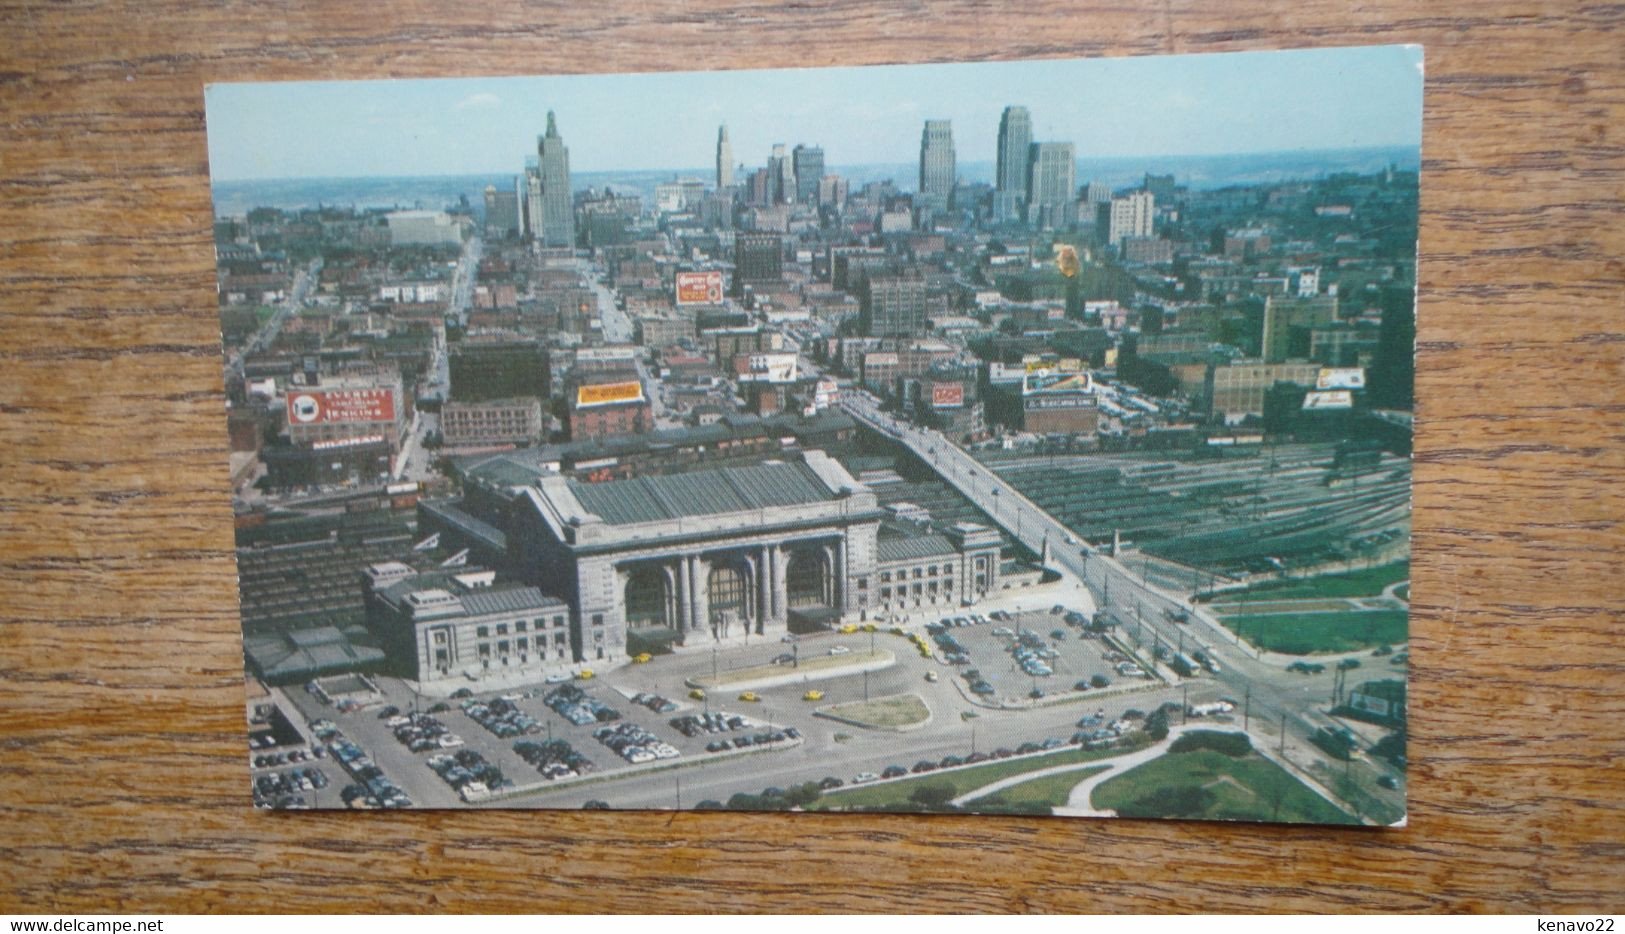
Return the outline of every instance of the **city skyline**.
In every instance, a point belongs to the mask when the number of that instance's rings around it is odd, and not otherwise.
[[[999,119],[1006,106],[1024,106],[1032,115],[1033,140],[1073,142],[1078,159],[1151,155],[1212,156],[1307,150],[1420,145],[1422,60],[1417,46],[1372,46],[1335,49],[1136,58],[658,74],[209,85],[206,93],[211,171],[216,181],[445,175],[517,172],[525,152],[533,151],[549,110],[556,111],[579,171],[655,171],[714,163],[717,125],[727,123],[736,164],[761,165],[775,143],[820,145],[830,165],[909,162],[918,152],[921,128],[927,119],[951,121],[961,164],[995,160]],[[299,126],[284,125],[288,112],[301,115]]]

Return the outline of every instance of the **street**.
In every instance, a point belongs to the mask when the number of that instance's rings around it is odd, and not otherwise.
[[[1317,705],[1329,700],[1331,673],[1318,677],[1295,674],[1250,654],[1204,607],[1148,583],[1112,556],[1078,543],[1070,531],[993,472],[937,432],[912,425],[882,412],[872,397],[860,392],[843,393],[842,407],[864,423],[904,444],[955,488],[1035,552],[1048,547],[1052,561],[1084,580],[1106,605],[1135,620],[1141,637],[1172,646],[1196,643],[1218,663],[1218,673],[1204,672],[1198,680],[1222,684],[1227,695],[1246,705],[1248,718],[1286,724],[1286,735],[1281,745],[1295,763],[1320,763],[1317,769],[1340,770],[1365,792],[1403,813],[1403,791],[1378,787],[1377,778],[1391,771],[1360,757],[1351,763],[1331,762],[1309,740],[1319,728],[1339,725],[1321,712]],[[1171,610],[1188,614],[1190,623],[1177,624],[1168,615]]]

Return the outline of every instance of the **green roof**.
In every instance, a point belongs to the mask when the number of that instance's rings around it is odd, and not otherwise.
[[[877,554],[880,562],[895,562],[929,558],[939,556],[951,556],[957,553],[957,549],[948,538],[940,534],[931,533],[922,535],[881,535],[877,541]]]
[[[585,509],[613,525],[671,520],[686,516],[719,515],[830,501],[837,497],[811,469],[801,462],[773,462],[589,484],[571,479],[568,486]]]

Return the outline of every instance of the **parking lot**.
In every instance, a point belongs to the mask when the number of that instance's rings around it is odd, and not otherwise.
[[[606,799],[618,807],[640,800],[671,807],[680,781],[685,801],[835,776],[847,782],[859,773],[905,764],[1067,739],[1083,712],[1154,707],[1157,702],[1143,693],[1118,694],[1129,681],[1161,688],[1161,682],[1124,678],[1103,654],[1107,646],[1078,623],[1044,608],[991,613],[952,627],[932,626],[966,654],[965,662],[953,665],[931,635],[922,635],[929,658],[911,641],[885,629],[803,636],[790,645],[774,640],[660,657],[581,680],[478,693],[466,688],[445,699],[416,696],[407,683],[388,677],[375,678],[382,696],[368,707],[344,712],[297,687],[283,689],[302,723],[327,717],[415,807],[456,807],[477,803],[573,807]],[[900,694],[919,694],[933,713],[928,725],[908,733],[859,730],[813,715],[818,707]],[[709,697],[691,695],[691,681],[741,668],[776,665],[802,676],[778,686],[714,690]],[[872,647],[895,654],[896,664],[868,672],[795,665],[793,661],[863,655]],[[1029,709],[1035,680],[1049,702],[1096,678],[1109,679],[1109,687],[1085,690],[1082,703]],[[339,806],[339,792],[355,780],[334,764],[322,805]],[[975,668],[995,691],[991,698],[972,694],[962,672]],[[1022,668],[1037,658],[1052,672],[1035,676]]]
[[[974,616],[949,617],[947,627],[938,621],[929,630],[938,653],[953,666],[954,674],[971,693],[986,703],[1018,704],[1075,692],[1103,691],[1110,688],[1153,683],[1151,678],[1135,662],[1089,628],[1090,619],[1078,611],[1058,605],[1050,609],[998,614],[998,618]]]
[[[603,679],[539,685],[493,694],[466,693],[443,701],[415,698],[405,683],[385,677],[376,679],[383,696],[379,704],[344,712],[295,687],[285,691],[306,721],[327,718],[419,806],[441,807],[483,801],[508,789],[602,775],[658,762],[691,763],[738,750],[769,748],[799,739],[799,732],[767,725],[759,703],[708,704],[689,698],[628,689],[623,692]],[[344,785],[353,781],[341,771],[327,777]],[[328,801],[338,803],[336,790]]]

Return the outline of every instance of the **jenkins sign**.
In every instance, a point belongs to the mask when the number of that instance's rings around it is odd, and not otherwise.
[[[680,272],[676,274],[676,304],[680,306],[699,304],[717,304],[723,301],[723,279],[721,271],[708,271],[704,272]]]
[[[583,385],[577,389],[577,408],[583,407],[641,401],[643,397],[641,381],[627,381],[607,384]]]
[[[392,422],[396,419],[392,389],[308,389],[291,391],[287,398],[287,416],[290,424],[298,425],[355,422]]]

